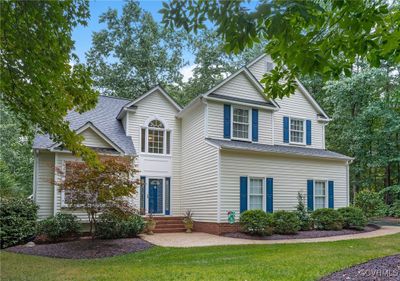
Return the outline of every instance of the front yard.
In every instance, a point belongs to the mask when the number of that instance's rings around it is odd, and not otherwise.
[[[67,260],[30,256],[5,252],[0,253],[1,263],[1,281],[34,280],[42,281],[49,280],[211,280],[316,280],[329,273],[375,258],[400,253],[400,234],[376,238],[322,243],[275,245],[230,246],[189,248],[170,248],[154,247],[147,251],[124,255],[116,257],[93,260]]]

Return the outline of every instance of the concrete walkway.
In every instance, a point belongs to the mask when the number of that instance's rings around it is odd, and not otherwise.
[[[335,236],[318,238],[296,239],[274,240],[254,240],[234,238],[219,236],[201,232],[185,233],[163,233],[151,235],[141,235],[141,238],[155,245],[166,247],[196,247],[207,246],[230,245],[266,244],[276,244],[299,243],[304,243],[327,242],[346,240],[378,237],[393,234],[400,233],[400,227],[392,226],[384,226],[377,230],[370,232],[356,234]]]

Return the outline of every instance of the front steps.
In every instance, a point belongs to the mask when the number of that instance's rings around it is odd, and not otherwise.
[[[157,233],[168,233],[181,232],[185,232],[186,230],[182,221],[184,217],[169,217],[165,216],[167,217],[153,217],[156,222],[156,227],[154,231],[152,232]]]

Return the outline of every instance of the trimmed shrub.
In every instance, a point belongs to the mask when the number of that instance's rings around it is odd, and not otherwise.
[[[354,205],[362,210],[364,214],[367,218],[375,217],[384,215],[385,211],[387,210],[382,198],[380,194],[376,192],[367,190],[363,190],[359,192],[358,192],[355,197]]]
[[[343,218],[343,228],[350,229],[352,229],[363,230],[365,226],[367,223],[367,219],[360,208],[354,207],[344,207],[346,208],[342,208],[338,209],[338,211],[341,215]]]
[[[300,229],[301,222],[300,221],[296,213],[295,212],[291,212],[280,210],[282,211],[276,211],[273,215],[273,220],[274,232],[278,234],[296,234]]]
[[[113,239],[122,238],[135,237],[144,230],[145,225],[145,221],[141,216],[136,214],[132,214],[127,216],[119,216],[116,214],[111,212],[107,212],[100,215],[97,222],[96,227],[96,236],[105,239]]]
[[[57,241],[64,238],[78,236],[80,228],[80,224],[76,216],[71,214],[65,214],[59,213],[55,215],[57,216],[50,217],[40,222],[38,229],[38,234],[42,234],[52,241]]]
[[[316,228],[316,229],[323,230],[341,230],[343,227],[343,218],[341,214],[337,211],[333,209],[327,208],[323,208],[315,211],[311,214],[312,219],[314,220],[314,224]]]
[[[17,244],[24,243],[34,238],[36,231],[37,211],[38,207],[32,200],[23,198],[0,199],[0,232],[1,248],[9,247]]]
[[[273,223],[272,214],[269,214],[261,210],[248,210],[240,214],[240,224],[244,232],[254,235],[271,235],[273,231]]]
[[[307,209],[305,205],[305,199],[302,193],[298,192],[298,197],[297,195],[298,203],[296,209],[296,213],[300,221],[300,230],[306,231],[311,230],[314,228],[314,224],[312,219],[311,218],[311,214]]]

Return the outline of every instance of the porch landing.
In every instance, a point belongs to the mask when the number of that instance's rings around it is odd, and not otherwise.
[[[170,216],[154,216],[153,218],[156,222],[156,227],[154,231],[154,233],[175,233],[184,232],[186,231],[182,221],[184,217],[180,217],[174,216],[176,217]]]
[[[381,228],[375,231],[357,234],[337,236],[317,238],[301,239],[271,240],[255,240],[232,238],[199,232],[187,233],[157,233],[153,235],[141,235],[141,238],[155,245],[166,247],[194,247],[209,246],[232,245],[259,244],[275,244],[298,243],[328,242],[346,240],[370,238],[400,233],[400,227],[396,226],[382,226]]]

